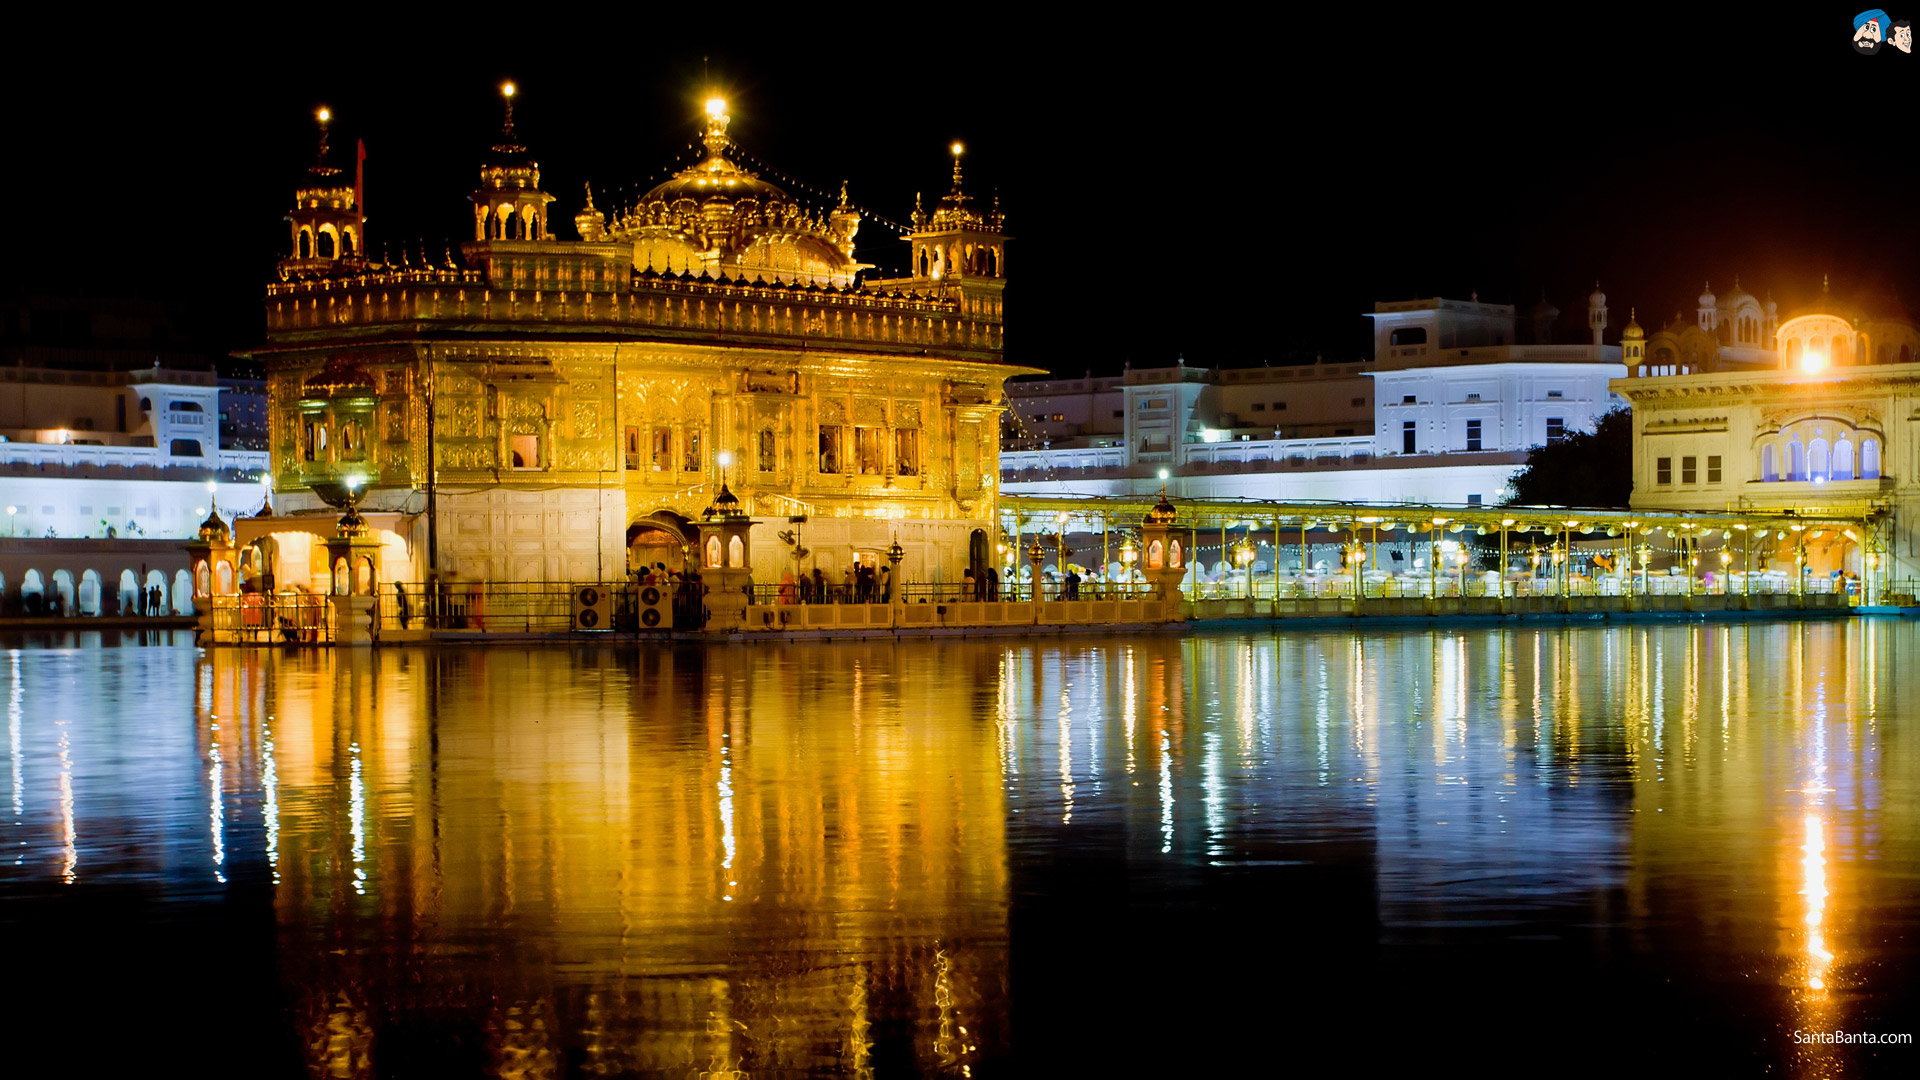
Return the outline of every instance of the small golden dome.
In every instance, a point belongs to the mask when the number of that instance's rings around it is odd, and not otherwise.
[[[199,525],[198,537],[201,542],[212,544],[225,544],[230,542],[231,534],[229,528],[218,513],[216,504],[210,508],[208,518]]]
[[[1151,525],[1172,525],[1177,518],[1177,509],[1172,505],[1163,488],[1158,502],[1145,514],[1145,523]]]
[[[712,502],[703,512],[703,519],[710,521],[734,520],[743,517],[738,499],[730,491],[727,485],[723,482],[721,489]]]
[[[1630,309],[1630,319],[1623,331],[1623,340],[1644,340],[1645,336],[1644,331],[1634,319],[1634,309]]]

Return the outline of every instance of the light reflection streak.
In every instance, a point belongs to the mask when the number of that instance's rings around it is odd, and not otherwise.
[[[1072,818],[1075,788],[1072,771],[1071,722],[1072,707],[1064,658],[1061,660],[1059,708],[1057,714],[1058,770],[1063,803],[1062,824],[1069,824]]]
[[[367,875],[364,865],[366,858],[364,823],[364,792],[361,755],[359,744],[355,742],[350,745],[350,772],[349,805],[352,861],[354,865],[353,878],[353,887],[356,894],[365,896]]]
[[[1161,805],[1161,827],[1163,842],[1161,853],[1170,853],[1173,834],[1173,811],[1174,797],[1171,776],[1171,765],[1170,742],[1167,734],[1163,729],[1160,740],[1160,781],[1159,790]]]
[[[1203,805],[1208,837],[1208,854],[1217,857],[1226,851],[1221,841],[1225,819],[1224,807],[1225,801],[1220,765],[1220,738],[1217,728],[1210,727],[1205,736],[1205,751],[1202,764]]]
[[[1123,709],[1123,721],[1127,753],[1126,762],[1126,772],[1131,776],[1136,768],[1135,745],[1134,740],[1137,716],[1137,694],[1135,656],[1133,648],[1129,647],[1126,651],[1124,670]]]
[[[1325,655],[1318,654],[1318,671],[1315,728],[1317,743],[1317,753],[1316,757],[1318,786],[1325,787],[1330,783],[1329,727],[1331,718],[1331,706],[1328,667]]]
[[[722,744],[720,748],[721,764],[718,786],[719,810],[722,826],[723,861],[722,867],[728,878],[728,890],[721,899],[727,902],[732,902],[731,889],[737,886],[737,881],[733,879],[733,872],[737,842],[734,817],[734,792],[732,780],[728,732],[721,733]]]
[[[212,737],[209,748],[210,827],[216,880],[224,884],[226,880],[223,869],[225,854],[224,844],[223,765],[218,738],[219,725],[215,723],[211,727]]]
[[[1806,910],[1804,919],[1807,930],[1807,987],[1815,991],[1826,991],[1827,977],[1835,955],[1827,948],[1823,930],[1824,917],[1828,895],[1823,822],[1817,813],[1807,813],[1805,817],[1805,834],[1802,894],[1805,898]]]
[[[21,743],[22,701],[24,691],[21,673],[20,654],[18,649],[10,650],[11,684],[8,706],[9,758],[11,770],[11,787],[13,823],[16,828],[22,827],[24,815],[24,785]],[[15,865],[23,865],[24,853],[16,856]],[[19,848],[27,846],[27,842],[23,840],[18,843]]]
[[[62,873],[63,884],[73,884],[77,879],[77,834],[75,820],[75,804],[71,752],[67,719],[56,720],[60,768],[59,783],[64,863]]]
[[[280,884],[280,875],[278,867],[279,828],[278,773],[275,752],[275,745],[271,725],[273,718],[270,714],[262,726],[262,755],[263,811],[266,845],[266,854],[275,884]]]

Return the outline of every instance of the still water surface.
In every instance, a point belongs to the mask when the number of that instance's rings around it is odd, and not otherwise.
[[[347,1077],[1178,1074],[1297,1064],[1576,1073],[1592,1070],[1831,1076],[1920,1070],[1916,1050],[1798,1043],[1795,1031],[1916,1032],[1920,817],[1915,624],[1854,622],[1286,633],[735,647],[392,649],[371,654],[199,650],[161,636],[16,640],[0,655],[7,733],[0,929],[12,1054],[61,1062],[60,1073]]]

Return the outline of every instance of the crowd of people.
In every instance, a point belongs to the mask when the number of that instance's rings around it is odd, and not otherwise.
[[[783,604],[844,603],[892,603],[894,586],[891,567],[862,564],[846,568],[838,584],[831,582],[820,568],[797,575],[791,570],[784,571],[776,592],[777,602]]]

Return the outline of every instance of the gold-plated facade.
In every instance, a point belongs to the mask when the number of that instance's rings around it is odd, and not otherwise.
[[[904,542],[909,580],[958,580],[996,520],[998,422],[1004,379],[1029,370],[1002,363],[1000,219],[947,211],[916,221],[915,247],[945,245],[939,272],[861,283],[853,243],[861,213],[844,200],[822,220],[736,162],[724,108],[709,111],[706,160],[609,215],[588,205],[575,218],[582,240],[552,238],[537,166],[508,123],[473,195],[477,237],[442,259],[304,262],[267,288],[267,342],[253,353],[268,369],[276,509],[282,516],[315,506],[305,492],[333,472],[363,477],[366,509],[401,511],[412,567],[385,567],[389,581],[452,572],[469,579],[609,580],[626,574],[626,550],[645,533],[653,551],[693,541],[692,524],[726,480],[745,514],[761,519],[808,515],[812,556],[797,568],[790,550],[765,541],[756,548],[755,580],[774,581],[784,569],[839,571]],[[358,442],[347,447],[337,405],[314,390],[333,371],[352,371]],[[965,206],[956,176],[952,206]]]

